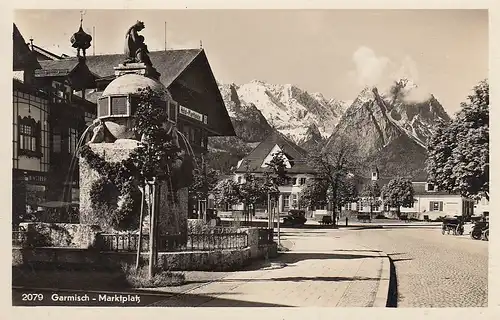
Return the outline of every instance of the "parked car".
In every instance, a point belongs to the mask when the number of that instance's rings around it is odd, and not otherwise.
[[[305,217],[305,211],[303,210],[290,210],[288,214],[283,218],[283,225],[288,226],[303,226],[307,220]]]

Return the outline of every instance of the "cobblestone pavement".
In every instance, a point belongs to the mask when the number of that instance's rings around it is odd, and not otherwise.
[[[381,250],[387,253],[394,262],[397,276],[398,290],[398,307],[486,307],[488,291],[488,242],[473,240],[468,236],[441,235],[439,227],[428,227],[426,228],[390,228],[367,230],[351,230],[345,234],[346,240]]]
[[[154,304],[153,306],[167,306],[190,307],[196,306],[211,307],[293,306],[336,307],[369,307],[373,305],[378,288],[381,275],[383,258],[380,257],[379,252],[370,250],[351,242],[345,241],[340,235],[339,230],[290,230],[283,232],[284,244],[292,246],[292,250],[280,256],[279,261],[283,262],[288,266],[282,268],[267,270],[260,269],[236,272],[231,273],[226,277]]]

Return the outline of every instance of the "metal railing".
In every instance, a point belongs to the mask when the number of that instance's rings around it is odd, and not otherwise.
[[[209,251],[213,250],[236,249],[240,249],[248,247],[248,237],[247,233],[243,232],[234,232],[232,233],[224,233],[202,234],[187,234],[187,240],[186,245],[179,251]]]
[[[137,250],[139,242],[139,234],[125,233],[123,234],[100,234],[97,236],[96,245],[99,250],[104,251],[117,251],[132,252]],[[141,250],[148,250],[149,244],[149,235],[143,235],[142,238]]]
[[[159,235],[157,244],[159,252],[199,251],[206,251],[230,249],[238,249],[248,247],[248,235],[244,232],[234,232],[230,233],[226,232],[215,231],[212,233],[205,233],[181,235],[182,234],[166,235]],[[102,234],[98,235],[98,249],[102,251],[129,252],[136,252],[139,244],[139,234]],[[143,235],[141,246],[141,250],[145,252],[149,251],[149,235]]]
[[[258,245],[272,244],[274,241],[274,229],[270,228],[259,228],[258,231]]]

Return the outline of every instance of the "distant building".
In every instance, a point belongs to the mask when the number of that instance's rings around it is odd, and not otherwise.
[[[412,181],[415,202],[411,208],[400,207],[400,211],[402,215],[406,215],[410,218],[414,218],[420,220],[434,220],[439,217],[448,215],[452,216],[459,215],[470,216],[474,214],[474,200],[463,197],[459,194],[438,190],[435,185],[431,184],[420,178],[421,181]],[[370,214],[370,208],[369,199],[361,196],[358,202],[349,204],[341,208],[345,215],[348,212]],[[381,204],[372,206],[372,216],[383,215],[390,217],[395,217],[396,208],[391,208],[384,204],[380,196],[377,200]],[[370,178],[365,178],[362,184],[377,182],[381,189],[391,180],[387,178],[380,178],[378,172],[373,170]]]
[[[315,172],[306,162],[307,152],[301,148],[277,131],[275,131],[268,136],[245,157],[239,162],[233,178],[237,183],[245,183],[244,177],[247,172],[255,176],[260,177],[264,176],[265,172],[272,172],[267,164],[273,157],[277,153],[281,151],[284,155],[284,160],[286,167],[286,172],[288,179],[284,185],[279,187],[280,194],[277,208],[279,212],[287,212],[291,209],[301,209],[299,201],[300,197],[300,193],[308,180],[314,178]],[[267,204],[255,207],[256,211],[263,211],[267,210]],[[233,208],[239,210],[243,210],[242,204]]]

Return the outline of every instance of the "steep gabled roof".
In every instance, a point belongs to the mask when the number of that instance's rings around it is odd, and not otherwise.
[[[277,131],[274,131],[269,135],[246,156],[242,161],[240,167],[235,171],[238,173],[245,173],[248,166],[249,171],[253,173],[259,173],[268,172],[270,169],[261,167],[263,162],[276,145],[280,147],[290,162],[292,166],[291,168],[286,170],[289,173],[316,173],[307,163],[307,152],[298,146],[282,134]]]
[[[40,65],[26,43],[25,40],[15,24],[13,24],[13,70],[18,71],[28,69],[34,70],[35,69],[40,68]]]
[[[179,76],[202,51],[202,49],[186,49],[182,50],[178,50],[156,51],[150,52],[149,56],[153,65],[161,75],[160,81],[167,87]],[[103,55],[87,56],[86,63],[91,71],[103,78],[108,77],[111,79],[114,77],[114,67],[115,67],[124,62],[124,54],[109,54]],[[63,60],[72,60],[77,58],[71,58]]]
[[[59,60],[63,58],[64,57],[55,54],[38,46],[33,44],[32,47],[33,52],[35,53],[38,59],[43,61],[46,60]]]

